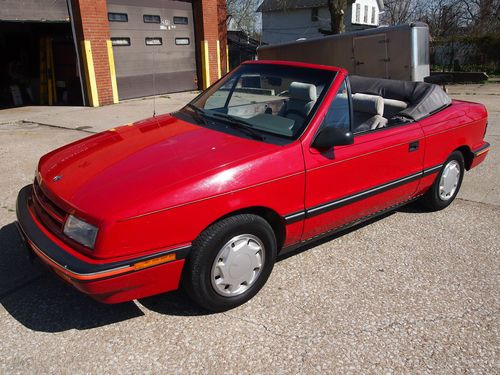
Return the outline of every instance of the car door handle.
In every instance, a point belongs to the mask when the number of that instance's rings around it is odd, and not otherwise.
[[[419,141],[414,141],[409,144],[409,152],[413,152],[418,150],[419,148]]]

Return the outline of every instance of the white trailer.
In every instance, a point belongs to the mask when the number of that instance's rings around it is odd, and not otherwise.
[[[282,44],[259,47],[257,51],[259,60],[280,60],[295,61],[337,66],[345,68],[350,74],[372,77],[414,81],[424,81],[424,78],[430,75],[429,55],[429,29],[425,23],[416,22],[414,23],[389,27],[381,27],[365,30]]]

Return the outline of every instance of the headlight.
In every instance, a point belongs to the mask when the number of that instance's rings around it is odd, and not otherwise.
[[[98,232],[97,228],[71,215],[69,215],[64,226],[64,234],[70,238],[83,245],[92,249],[94,248],[96,237]]]

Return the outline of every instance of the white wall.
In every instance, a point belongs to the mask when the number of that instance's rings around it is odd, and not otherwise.
[[[262,12],[262,41],[269,44],[276,44],[294,41],[300,38],[306,38],[308,39],[323,36],[317,29],[322,28],[329,29],[330,19],[329,12],[326,6],[318,9],[319,21],[313,22],[311,19],[311,9],[303,9],[269,12]]]
[[[359,25],[376,26],[380,25],[379,24],[379,13],[378,2],[375,0],[356,0],[352,7],[351,23]]]
[[[262,13],[262,42],[269,44],[277,44],[294,41],[300,38],[304,38],[309,39],[324,36],[317,30],[321,28],[330,29],[330,14],[327,7],[320,7],[318,10],[318,21],[314,22],[311,19],[312,8],[302,9],[294,9],[281,11],[265,12]],[[379,12],[377,0],[356,0],[351,9],[347,10],[345,15],[346,31],[351,31],[363,29],[369,27],[376,27],[379,23]],[[356,4],[359,4],[360,10],[360,22],[356,24]],[[367,22],[364,24],[365,5],[368,6]],[[372,19],[373,7],[375,7],[375,22],[372,24]]]

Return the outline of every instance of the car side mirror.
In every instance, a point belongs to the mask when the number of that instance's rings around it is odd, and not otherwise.
[[[347,145],[354,143],[354,136],[350,131],[330,126],[327,126],[320,130],[313,142],[312,146],[317,149],[328,149],[334,146]]]

